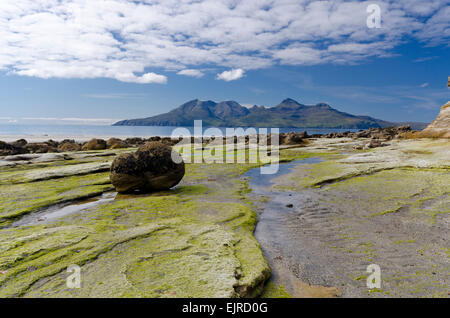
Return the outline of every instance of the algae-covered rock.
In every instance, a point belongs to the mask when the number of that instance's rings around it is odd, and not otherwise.
[[[83,145],[82,149],[83,151],[90,150],[103,150],[107,148],[107,144],[105,140],[101,139],[91,139],[91,140]]]
[[[73,140],[64,140],[59,144],[58,149],[59,150],[63,152],[70,152],[79,151],[81,150],[81,146]]]
[[[185,168],[184,163],[181,158],[179,163],[174,162],[172,158],[172,148],[169,146],[160,142],[149,142],[139,148],[137,152],[130,154],[123,154],[119,156],[112,162],[110,179],[118,192],[129,192],[134,190],[145,191],[156,191],[169,189],[179,183],[183,177],[185,172]]]
[[[107,148],[109,149],[113,149],[128,148],[128,144],[122,140],[117,138],[109,138],[107,142]]]

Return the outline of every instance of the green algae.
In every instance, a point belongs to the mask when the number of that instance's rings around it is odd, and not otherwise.
[[[28,183],[8,185],[0,185],[0,225],[6,225],[16,218],[21,216],[51,205],[58,204],[74,200],[92,197],[113,189],[112,185],[109,182],[109,173],[101,173],[82,176],[76,176],[59,179]]]
[[[7,274],[0,276],[0,297],[93,297],[255,297],[261,293],[264,283],[270,276],[270,269],[253,234],[257,218],[252,203],[245,197],[249,191],[247,182],[239,177],[246,171],[261,164],[187,164],[184,181],[172,190],[146,195],[117,196],[115,201],[93,207],[82,213],[71,215],[51,224],[1,229],[4,239],[0,241],[0,269]],[[80,176],[73,176],[34,182],[25,182],[0,186],[2,214],[4,226],[13,219],[51,205],[101,193],[111,189],[107,172]],[[66,270],[72,263],[82,267],[82,289],[68,289],[65,283],[67,275]],[[35,169],[43,169],[40,164]]]
[[[253,234],[257,218],[253,204],[248,198],[249,189],[247,181],[240,178],[245,171],[262,165],[258,164],[187,164],[185,176],[181,184],[172,190],[148,195],[118,196],[115,201],[100,205],[52,224],[15,228],[0,229],[0,269],[7,274],[0,276],[0,297],[238,297],[259,296],[263,291],[264,282],[270,277],[270,269]],[[326,154],[306,153],[298,149],[281,150],[280,162],[319,156],[329,160],[327,164],[322,163],[307,165],[292,178],[296,183],[291,188],[318,187],[328,195],[328,201],[370,218],[390,217],[396,214],[372,215],[397,208],[399,213],[409,213],[412,218],[434,222],[443,214],[448,212],[448,170],[398,169],[379,171],[370,170],[370,165],[362,164],[356,170],[352,165],[335,162],[344,155],[332,153]],[[84,176],[68,176],[58,179],[34,182],[23,180],[18,170],[1,169],[2,174],[14,173],[18,184],[5,183],[5,187],[0,186],[0,215],[14,203],[17,211],[4,219],[4,224],[16,217],[56,203],[101,193],[111,189],[107,173],[92,174]],[[350,247],[335,247],[371,262],[376,256],[375,244],[359,241],[355,233],[343,233],[342,239],[354,245]],[[82,289],[70,289],[66,287],[67,267],[73,264],[80,265],[82,270]],[[271,297],[286,296],[283,286],[273,286]],[[343,192],[354,198],[361,196],[361,200],[342,200]],[[36,165],[27,170],[51,168],[50,164]],[[411,283],[409,289],[421,292],[423,288]],[[263,294],[272,289],[269,282]],[[88,161],[95,162],[103,158],[96,158]],[[74,162],[74,166],[85,162]]]
[[[278,285],[271,281],[265,286],[265,288],[263,294],[262,293],[261,298],[292,298],[292,296],[287,292],[286,288],[282,285]]]
[[[429,217],[429,222],[433,222],[433,218],[442,213],[448,213],[448,208],[450,188],[450,174],[448,169],[427,169],[405,168],[384,170],[370,175],[359,176],[330,185],[325,189],[332,197],[334,192],[339,193],[345,193],[349,195],[353,193],[358,194],[359,200],[349,203],[354,203],[360,206],[359,211],[368,218],[383,216],[397,213],[403,210],[407,210],[411,217],[424,215]]]

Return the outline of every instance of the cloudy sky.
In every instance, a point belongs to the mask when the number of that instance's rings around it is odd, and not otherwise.
[[[60,0],[0,0],[0,123],[30,120],[50,119],[57,123],[86,119],[103,124],[116,119],[143,117],[165,112],[191,99],[236,100],[242,104],[274,106],[284,98],[290,97],[307,104],[326,102],[343,111],[397,121],[431,121],[450,96],[446,84],[450,71],[450,0],[340,1],[263,0]],[[367,10],[370,4],[377,4],[381,10],[381,24],[379,28],[368,28],[375,11]]]

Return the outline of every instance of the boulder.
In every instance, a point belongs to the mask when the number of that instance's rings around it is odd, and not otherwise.
[[[82,148],[83,151],[92,150],[103,150],[107,148],[107,144],[105,140],[101,139],[91,139],[91,140],[83,145]]]
[[[384,147],[390,145],[386,143],[382,143],[380,140],[374,139],[373,138],[370,142],[365,145],[363,149],[368,149],[380,147]]]
[[[19,147],[15,145],[6,143],[7,142],[0,141],[0,156],[5,156],[21,154],[25,154],[29,152],[29,151],[21,147]]]
[[[304,140],[305,139],[309,137],[306,131],[302,132],[296,132],[284,133],[280,134],[280,144],[283,145],[289,145],[302,144]]]
[[[59,151],[66,152],[72,152],[79,151],[81,150],[81,146],[73,140],[64,140],[59,144],[58,149]]]
[[[57,148],[46,143],[28,143],[25,147],[29,152],[34,153],[45,153],[58,152]]]
[[[127,143],[124,141],[120,139],[116,138],[111,138],[106,142],[108,150],[109,149],[114,149],[127,148],[129,147]]]
[[[28,142],[24,139],[18,139],[20,140],[15,140],[17,141],[10,143],[14,146],[22,148],[27,145]]]
[[[59,143],[56,141],[49,139],[51,140],[49,140],[45,142],[43,142],[51,147],[56,148],[59,146]]]
[[[125,139],[125,143],[126,143],[131,146],[139,146],[144,144],[145,143],[144,139],[137,137],[132,137],[134,138],[129,138]]]
[[[110,178],[111,182],[115,187],[117,191],[123,193],[135,191],[140,191],[144,192],[166,190],[171,188],[179,183],[185,174],[185,166],[181,157],[178,153],[174,152],[174,157],[177,162],[172,161],[172,148],[166,144],[159,142],[149,142],[142,146],[134,153],[123,154],[115,158],[112,164]]]

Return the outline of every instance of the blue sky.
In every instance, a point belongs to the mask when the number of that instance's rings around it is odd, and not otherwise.
[[[373,2],[345,1],[204,1],[141,1],[110,0],[102,1],[43,1],[38,5],[27,0],[13,1],[8,0],[0,2],[0,74],[0,123],[13,122],[79,123],[106,124],[119,119],[144,117],[166,112],[191,99],[235,100],[242,104],[274,106],[287,96],[305,104],[325,102],[342,111],[394,121],[414,121],[429,122],[435,118],[440,108],[450,97],[446,84],[450,71],[450,12],[449,1],[377,1],[381,11],[381,28],[368,29],[366,7]]]

